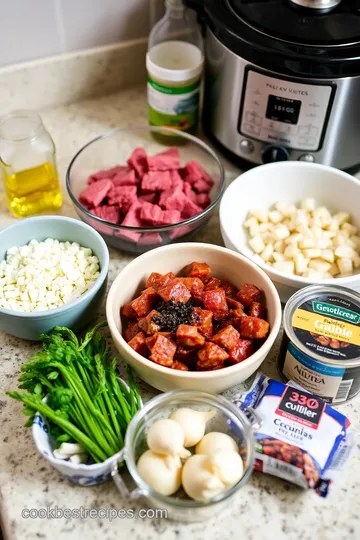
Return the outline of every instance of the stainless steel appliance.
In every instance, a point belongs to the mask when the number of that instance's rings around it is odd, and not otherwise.
[[[205,128],[223,147],[234,155],[256,164],[290,159],[322,163],[344,169],[356,169],[360,164],[360,0],[184,0],[187,5],[195,9],[206,26],[206,71],[203,121]]]

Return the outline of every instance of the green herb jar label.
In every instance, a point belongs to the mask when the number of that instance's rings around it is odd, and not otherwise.
[[[199,111],[200,85],[200,79],[197,81],[186,86],[178,87],[174,87],[166,86],[155,81],[149,75],[148,80],[148,86],[149,121],[151,125],[171,127],[183,131],[191,131],[195,129],[198,121]]]

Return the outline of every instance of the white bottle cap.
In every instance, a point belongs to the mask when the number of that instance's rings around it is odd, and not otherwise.
[[[201,50],[193,44],[187,42],[174,40],[161,43],[152,47],[146,56],[146,66],[150,75],[164,81],[180,82],[190,80],[201,75],[203,67],[204,58]]]

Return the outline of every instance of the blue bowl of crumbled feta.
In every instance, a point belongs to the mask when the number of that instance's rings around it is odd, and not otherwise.
[[[59,216],[40,216],[22,220],[0,231],[0,329],[11,335],[28,340],[38,340],[40,334],[50,332],[55,325],[64,326],[77,330],[87,325],[95,316],[105,295],[109,263],[109,252],[104,240],[93,228],[78,220]]]

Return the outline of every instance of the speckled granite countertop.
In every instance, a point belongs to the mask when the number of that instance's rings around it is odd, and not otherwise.
[[[38,349],[38,345],[16,339],[0,332],[0,504],[2,529],[6,540],[55,539],[65,538],[71,540],[86,537],[92,540],[124,540],[128,538],[132,540],[176,540],[225,540],[245,538],[249,540],[275,539],[280,540],[348,540],[360,537],[360,459],[358,446],[343,475],[326,500],[272,477],[255,473],[249,482],[239,493],[230,515],[202,524],[184,524],[161,520],[119,519],[112,521],[89,518],[85,520],[47,519],[24,519],[21,514],[22,508],[37,509],[49,507],[70,508],[127,508],[129,503],[121,498],[112,482],[90,488],[75,487],[63,479],[35,450],[30,431],[23,428],[24,420],[20,404],[8,400],[4,395],[5,389],[15,389],[21,362],[31,353]],[[146,124],[146,103],[143,89],[134,88],[106,97],[42,111],[44,121],[56,143],[60,176],[64,179],[67,165],[76,151],[91,138],[112,128]],[[131,256],[111,249],[109,285],[121,269],[131,260]],[[222,244],[216,215],[201,234],[195,240]],[[355,430],[360,428],[360,397],[340,408],[351,419]],[[275,362],[278,343],[261,369],[268,375],[277,377]],[[0,193],[0,229],[11,223],[12,219],[8,213],[3,193]],[[62,214],[76,217],[69,200],[66,196]],[[152,397],[156,392],[140,382],[141,392],[145,399]],[[227,177],[230,182],[240,171],[227,163]],[[104,318],[104,305],[98,316]]]

